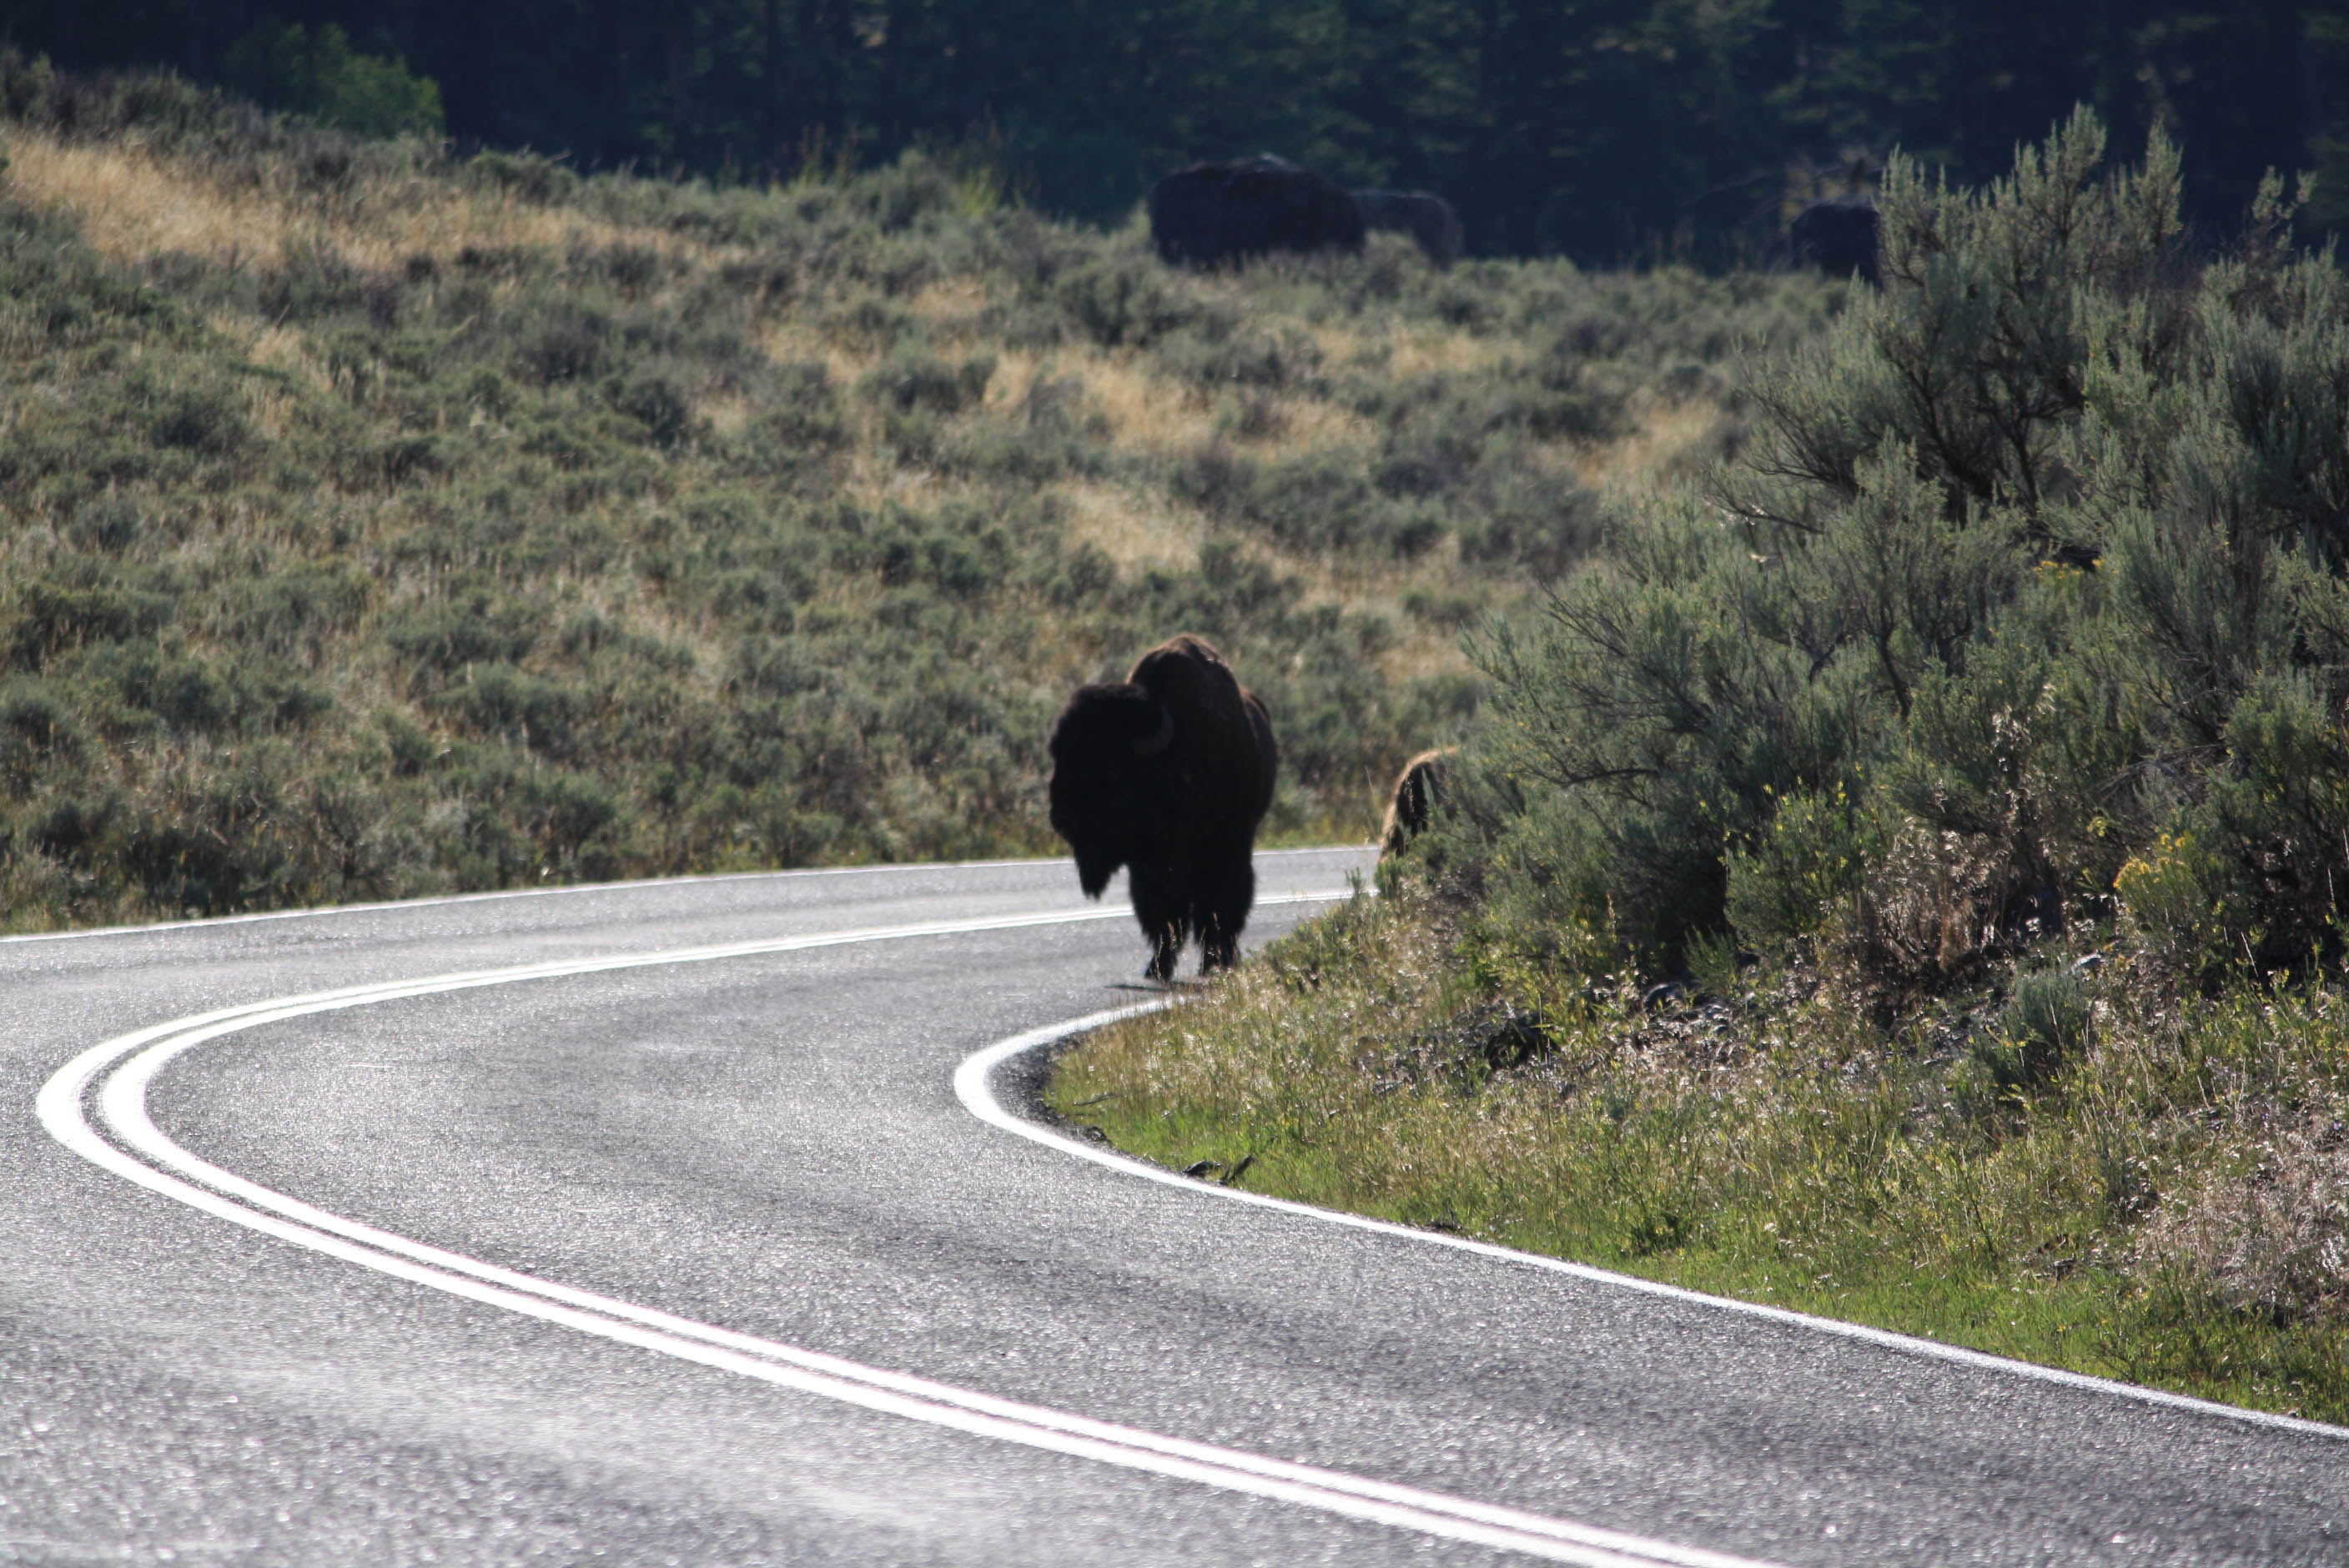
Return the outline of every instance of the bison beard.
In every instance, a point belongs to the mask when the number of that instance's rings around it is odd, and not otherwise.
[[[1232,965],[1253,899],[1252,848],[1255,831],[1270,803],[1278,753],[1262,700],[1239,684],[1216,650],[1198,637],[1182,634],[1142,656],[1124,683],[1089,685],[1074,693],[1054,724],[1048,745],[1054,767],[1048,791],[1051,826],[1072,848],[1084,893],[1097,899],[1121,865],[1129,868],[1133,908],[1154,953],[1145,975],[1170,980],[1185,942],[1197,936],[1206,971]]]

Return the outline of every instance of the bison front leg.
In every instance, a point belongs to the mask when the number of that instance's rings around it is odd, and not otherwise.
[[[1254,888],[1253,863],[1245,851],[1238,857],[1217,867],[1205,882],[1195,903],[1195,918],[1204,948],[1203,969],[1210,972],[1237,965],[1239,938],[1252,906]]]
[[[1188,930],[1183,901],[1156,880],[1137,867],[1131,870],[1131,886],[1134,912],[1154,953],[1145,971],[1145,978],[1162,982],[1172,980]]]

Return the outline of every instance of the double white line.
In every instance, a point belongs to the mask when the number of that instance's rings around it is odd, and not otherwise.
[[[1590,1568],[1757,1568],[1750,1561],[1038,1408],[752,1336],[531,1276],[428,1245],[320,1210],[205,1161],[172,1141],[150,1119],[147,1091],[164,1066],[192,1047],[248,1028],[356,1006],[481,987],[649,966],[701,963],[858,944],[1124,918],[1123,910],[1089,910],[855,929],[761,941],[487,969],[286,996],[169,1021],[100,1043],[73,1057],[43,1086],[36,1104],[41,1124],[65,1147],[100,1168],[191,1207],[269,1236],[419,1285],[709,1367],[938,1427],[1317,1509],[1336,1515]],[[968,1079],[1018,1048],[1139,1010],[1123,1009],[1007,1041],[970,1059],[960,1078]],[[1346,893],[1269,897],[1259,903],[1330,903]]]

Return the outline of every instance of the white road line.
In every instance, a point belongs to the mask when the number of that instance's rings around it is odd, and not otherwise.
[[[2251,1409],[2004,1357],[1899,1333],[1708,1294],[1475,1240],[1285,1200],[1189,1178],[1159,1165],[1072,1138],[1009,1109],[995,1095],[990,1081],[996,1070],[1013,1058],[1105,1025],[1177,1006],[1176,998],[1149,1002],[1029,1032],[986,1047],[960,1064],[954,1079],[957,1098],[975,1116],[995,1127],[1123,1173],[1205,1195],[1506,1261],[1604,1285],[1860,1341],[1903,1353],[2249,1425],[2333,1439],[2349,1439],[2349,1428]]]
[[[121,925],[0,935],[0,945],[139,935],[174,931],[512,900],[551,898],[708,883],[970,870],[1035,868],[1073,865],[1068,857],[1024,860],[895,862],[763,872],[706,874],[482,892],[391,901],[318,906]],[[1255,859],[1353,852],[1367,853],[1376,846],[1366,844],[1255,851]],[[1258,905],[1278,901],[1263,897]]]
[[[92,1046],[58,1069],[36,1098],[43,1127],[66,1148],[104,1170],[202,1212],[312,1251],[422,1286],[712,1368],[950,1429],[1317,1509],[1331,1514],[1589,1568],[1758,1568],[1747,1560],[1594,1528],[1550,1517],[1171,1437],[1028,1405],[741,1334],[511,1271],[340,1217],[213,1166],[173,1142],[150,1119],[145,1098],[158,1072],[198,1045],[249,1028],[353,1006],[537,979],[782,953],[866,942],[1005,930],[1124,916],[1114,908],[877,927],[720,945],[479,970],[280,997],[173,1020]],[[1346,892],[1270,896],[1262,904],[1337,902]],[[1130,1014],[1131,1008],[1019,1039],[1030,1042]],[[98,1115],[119,1143],[101,1135],[86,1115],[94,1085]]]

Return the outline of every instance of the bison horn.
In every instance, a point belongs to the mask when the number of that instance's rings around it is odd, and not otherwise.
[[[1160,707],[1161,718],[1158,727],[1150,737],[1133,741],[1131,748],[1137,758],[1154,758],[1164,752],[1171,745],[1174,737],[1175,725],[1171,710],[1162,704]]]

